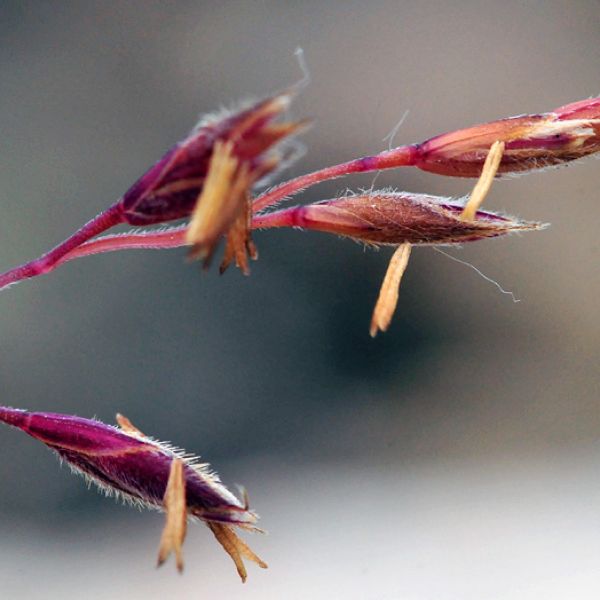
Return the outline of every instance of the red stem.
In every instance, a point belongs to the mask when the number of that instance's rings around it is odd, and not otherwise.
[[[86,241],[114,226],[123,222],[121,206],[117,203],[91,220],[72,235],[47,253],[36,259],[8,271],[0,275],[0,289],[25,279],[50,272],[59,264],[62,258]]]
[[[160,231],[147,231],[110,235],[86,242],[75,248],[68,254],[62,257],[55,266],[57,266],[74,259],[97,254],[130,249],[169,249],[188,245],[185,239],[188,224]]]
[[[286,227],[306,227],[306,223],[302,221],[304,206],[294,206],[264,214],[254,216],[252,220],[252,229],[266,229]]]
[[[156,250],[171,249],[188,245],[186,238],[187,224],[165,230],[151,231],[143,231],[103,236],[97,239],[88,241],[73,249],[54,264],[54,268],[64,263],[77,258],[98,254],[124,250],[139,249],[152,249]],[[297,225],[297,214],[304,207],[292,207],[287,209],[273,212],[267,214],[254,216],[252,220],[251,229],[266,229],[282,227],[293,227]]]
[[[362,173],[406,166],[414,166],[419,155],[419,145],[408,145],[385,151],[377,155],[359,158],[341,164],[328,167],[298,177],[283,183],[266,192],[254,200],[252,213],[256,213],[315,184],[325,181],[356,173]]]

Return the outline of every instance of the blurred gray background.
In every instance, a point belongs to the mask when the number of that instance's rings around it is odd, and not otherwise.
[[[182,598],[436,600],[456,599],[597,598],[600,593],[600,459],[598,215],[599,162],[589,161],[496,184],[485,206],[553,224],[543,232],[470,245],[450,253],[473,264],[522,299],[517,305],[470,269],[428,249],[416,249],[403,282],[398,312],[389,333],[370,340],[367,327],[390,251],[366,251],[356,244],[324,235],[280,230],[256,235],[261,256],[248,280],[233,270],[222,277],[186,263],[184,251],[118,253],[80,260],[0,294],[0,378],[3,404],[112,420],[120,410],[144,431],[203,455],[230,485],[244,484],[269,536],[253,536],[248,542],[271,566],[266,572],[249,565],[249,582],[241,586],[229,559],[202,526],[191,527],[186,545],[187,572],[179,578],[172,564],[153,569],[163,518],[121,506],[89,490],[38,443],[7,427],[0,430],[0,577],[5,598]],[[303,138],[308,154],[286,174],[290,176],[388,147],[384,138],[407,109],[411,111],[394,139],[397,144],[418,141],[447,130],[518,113],[544,111],[600,92],[600,5],[597,1],[359,2],[156,2],[5,2],[0,7],[0,252],[2,270],[41,254],[111,203],[204,113],[246,97],[268,95],[301,77],[293,51],[302,46],[312,79],[293,107],[293,117],[312,116],[316,124]],[[446,195],[465,195],[473,183],[409,170],[381,174],[376,185]],[[322,185],[302,195],[311,202],[372,183],[372,175]]]

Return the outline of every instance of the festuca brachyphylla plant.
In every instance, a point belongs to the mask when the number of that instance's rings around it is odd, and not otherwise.
[[[297,147],[291,139],[308,123],[279,120],[296,92],[294,88],[234,111],[204,118],[187,137],[168,151],[119,200],[45,255],[0,275],[0,288],[49,272],[68,261],[93,254],[130,249],[162,249],[188,246],[190,257],[201,259],[208,266],[221,240],[225,240],[221,273],[233,262],[248,275],[250,260],[259,256],[251,234],[254,230],[285,227],[319,231],[346,237],[374,246],[388,245],[395,248],[372,316],[370,334],[388,329],[397,303],[399,286],[413,246],[455,245],[544,227],[538,224],[480,209],[495,177],[565,164],[600,151],[600,97],[573,103],[546,113],[512,117],[436,136],[422,143],[405,145],[331,166],[297,177],[260,193],[261,184],[295,159]],[[267,567],[235,533],[234,527],[256,531],[256,514],[249,509],[245,493],[242,501],[229,492],[210,469],[170,446],[147,437],[120,415],[117,428],[97,421],[52,413],[32,413],[0,406],[0,420],[26,432],[56,451],[75,471],[83,474],[106,492],[140,504],[165,510],[166,521],[159,549],[159,565],[174,551],[178,568],[183,569],[182,548],[188,518],[204,521],[233,560],[243,581],[247,578],[243,558]],[[348,175],[412,166],[444,176],[479,178],[467,200],[388,190],[368,190],[301,206],[278,209],[274,206],[315,184]],[[189,219],[186,224],[159,230],[146,229],[123,234],[101,235],[120,223],[141,226],[161,225],[177,219]]]

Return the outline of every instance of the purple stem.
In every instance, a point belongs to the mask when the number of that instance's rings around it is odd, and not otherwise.
[[[409,145],[398,147],[373,156],[367,156],[321,169],[295,178],[285,182],[269,190],[254,200],[252,209],[255,214],[276,203],[318,183],[342,177],[347,175],[408,166],[415,166],[421,155],[420,145]]]
[[[116,225],[124,222],[121,204],[117,202],[84,225],[71,236],[48,252],[40,257],[6,272],[0,275],[0,289],[25,279],[50,272],[60,261],[66,255],[84,242]]]

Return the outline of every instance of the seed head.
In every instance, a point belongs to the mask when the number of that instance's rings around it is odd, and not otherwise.
[[[505,142],[504,154],[498,169],[499,174],[524,172],[552,166],[558,166],[600,151],[600,98],[593,98],[561,107],[551,112],[541,114],[517,116],[487,123],[437,136],[415,146],[417,157],[414,164],[424,170],[443,175],[466,177],[477,177],[481,172],[483,163],[492,144],[497,141]]]
[[[227,489],[208,465],[167,444],[159,442],[146,436],[121,415],[116,416],[120,427],[111,426],[94,420],[54,413],[31,412],[0,406],[0,420],[22,430],[54,450],[72,469],[94,483],[108,495],[115,495],[136,504],[167,511],[167,521],[160,547],[159,564],[163,562],[171,551],[176,552],[178,569],[182,569],[181,547],[185,533],[185,523],[189,517],[204,521],[235,562],[241,578],[245,581],[246,573],[241,557],[255,561],[262,567],[267,567],[234,533],[232,526],[256,531],[257,515]]]
[[[297,131],[304,123],[276,123],[272,122],[291,104],[292,92],[285,92],[255,103],[241,110],[204,118],[187,137],[172,148],[126,192],[120,202],[125,220],[133,225],[147,225],[187,217],[193,212],[204,185],[215,149],[220,145],[227,145],[231,159],[236,162],[234,171],[244,167],[251,182],[255,182],[276,170],[284,159],[289,159],[289,152],[273,149],[283,140]]]
[[[487,211],[477,211],[474,220],[467,221],[460,218],[464,208],[464,202],[456,199],[420,194],[382,190],[343,197],[298,207],[294,207],[255,217],[255,227],[292,226],[335,234],[371,244],[398,245],[406,242],[415,245],[433,245],[456,244],[504,235],[516,231],[536,230],[544,227],[541,223],[524,221]]]

